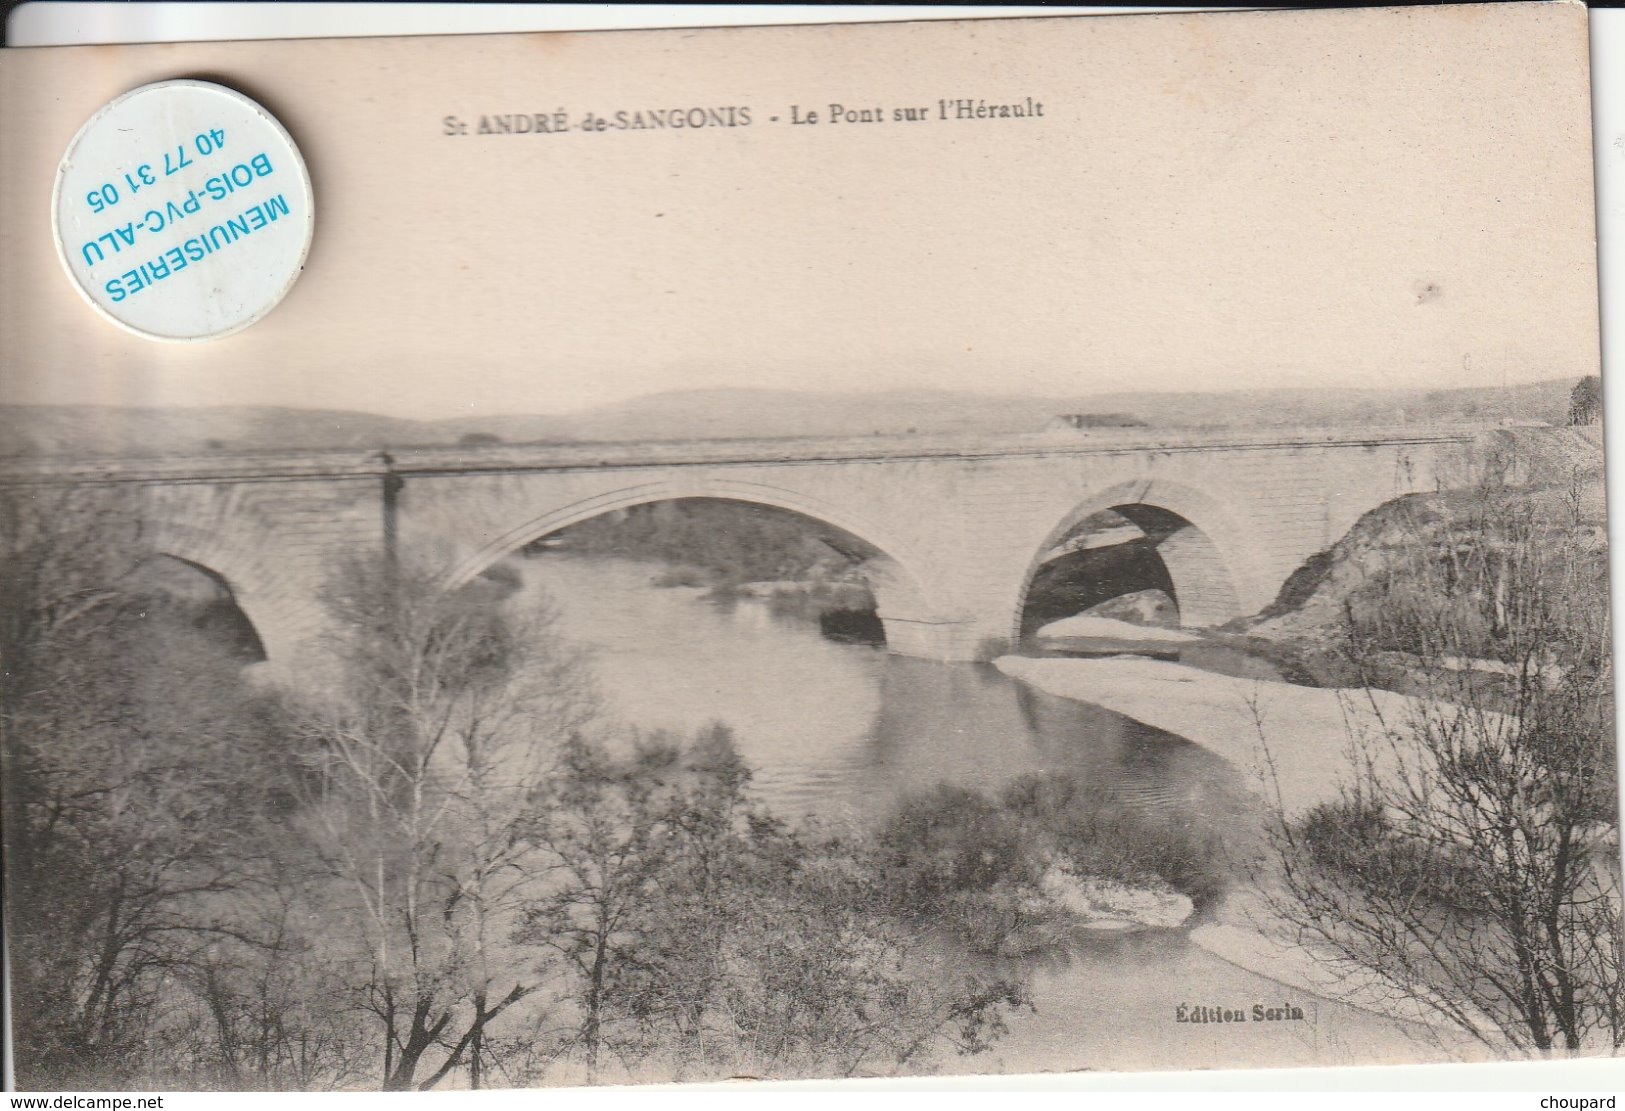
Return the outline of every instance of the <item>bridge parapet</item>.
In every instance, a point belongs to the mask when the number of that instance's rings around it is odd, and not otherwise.
[[[693,466],[740,464],[980,459],[1023,457],[1287,449],[1296,447],[1466,443],[1501,428],[1494,425],[1462,425],[1252,429],[1070,429],[993,436],[921,435],[839,438],[795,438],[393,448],[364,451],[273,451],[176,456],[106,457],[23,457],[0,459],[0,484],[242,482],[306,478],[516,472],[610,468]]]

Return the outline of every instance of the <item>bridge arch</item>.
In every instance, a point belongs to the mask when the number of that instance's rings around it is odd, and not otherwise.
[[[863,573],[876,600],[878,616],[884,627],[888,645],[903,651],[922,636],[922,629],[944,623],[931,563],[898,535],[878,522],[817,497],[761,483],[719,478],[680,478],[639,484],[590,496],[532,515],[460,558],[446,577],[446,589],[455,589],[471,581],[498,560],[537,540],[603,514],[648,504],[689,499],[711,499],[759,505],[787,511],[853,537],[876,554],[863,560]]]
[[[313,590],[301,581],[288,581],[288,571],[279,574],[264,556],[268,546],[235,542],[221,529],[210,529],[161,517],[152,523],[146,542],[152,556],[164,557],[193,568],[220,586],[242,617],[263,659],[284,664],[308,638],[307,634],[320,614],[320,603]]]
[[[1269,594],[1267,577],[1252,553],[1249,534],[1225,505],[1213,496],[1187,484],[1158,478],[1143,478],[1111,485],[1077,504],[1050,530],[1028,565],[1012,607],[1014,635],[1019,636],[1034,581],[1049,555],[1089,518],[1110,511],[1122,517],[1153,539],[1156,554],[1161,558],[1182,625],[1199,627],[1218,625],[1256,609]]]
[[[254,622],[242,606],[237,593],[225,575],[194,560],[158,550],[143,557],[132,572],[136,590],[152,598],[180,602],[197,627],[207,632],[222,644],[229,644],[234,652],[246,662],[259,662],[267,658],[264,642]]]

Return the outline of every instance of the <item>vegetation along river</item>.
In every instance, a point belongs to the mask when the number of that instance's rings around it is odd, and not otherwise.
[[[608,711],[627,725],[686,733],[718,720],[732,727],[761,802],[782,817],[864,828],[879,822],[904,796],[946,783],[988,791],[1026,774],[1065,771],[1079,774],[1154,822],[1195,823],[1242,847],[1256,839],[1257,816],[1237,769],[1199,746],[1105,709],[1040,693],[982,664],[945,664],[893,656],[878,646],[830,641],[812,620],[783,614],[758,598],[715,599],[700,587],[656,586],[663,565],[611,557],[551,552],[513,562],[525,585],[509,604],[554,606],[559,635],[586,654]],[[1010,1032],[989,1055],[964,1063],[976,1071],[1264,1066],[1426,1058],[1427,1046],[1402,1024],[1244,972],[1193,944],[1183,928],[1084,932],[1057,951],[1042,954],[1032,983],[1034,1010],[1015,1017]],[[1204,1007],[1245,1010],[1246,1022],[1180,1022],[1182,1004],[1188,1017]],[[1253,1005],[1301,1010],[1302,1020],[1252,1021]],[[1199,905],[1193,922],[1215,912]]]

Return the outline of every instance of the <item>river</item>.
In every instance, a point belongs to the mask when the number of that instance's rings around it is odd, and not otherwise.
[[[945,782],[990,790],[1022,774],[1050,771],[1080,772],[1124,803],[1172,820],[1195,817],[1233,835],[1239,847],[1249,844],[1258,823],[1242,779],[1232,766],[1201,747],[1107,710],[1037,692],[983,664],[944,664],[892,656],[882,648],[829,641],[806,619],[778,614],[762,600],[713,601],[698,587],[654,587],[659,565],[557,552],[512,562],[525,584],[511,604],[550,598],[562,638],[586,652],[607,708],[627,725],[687,733],[717,720],[732,727],[761,803],[785,818],[871,826],[903,795]],[[1196,946],[1182,929],[1090,937],[1045,960],[1033,980],[1034,1011],[1015,1016],[1008,1036],[989,1054],[945,1063],[956,1072],[1156,1069],[1401,1062],[1437,1057],[1415,1028],[1245,972]],[[1200,1024],[1177,1021],[1179,1005],[1237,1008],[1296,1006],[1304,1020]]]

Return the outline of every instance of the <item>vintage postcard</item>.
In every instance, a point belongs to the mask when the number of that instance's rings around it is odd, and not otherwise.
[[[23,49],[0,52],[0,598],[7,964],[15,1083],[31,1089],[456,1089],[693,1080],[1310,1066],[1616,1055],[1625,1033],[1586,9],[1555,4]]]

